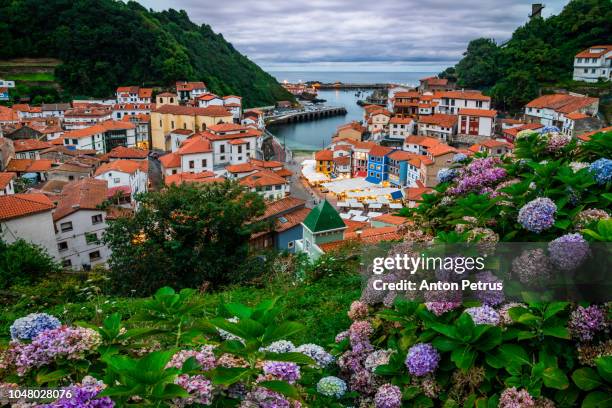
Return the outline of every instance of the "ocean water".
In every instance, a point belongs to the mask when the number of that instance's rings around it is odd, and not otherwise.
[[[438,74],[435,72],[346,72],[324,71],[268,71],[280,82],[287,81],[292,83],[297,82],[318,81],[326,83],[332,83],[338,81],[346,83],[353,83],[357,84],[370,83],[389,83],[409,85],[415,86],[419,84],[419,79]]]

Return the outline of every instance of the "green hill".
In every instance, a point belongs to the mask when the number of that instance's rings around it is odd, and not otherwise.
[[[482,89],[493,97],[498,108],[511,110],[519,108],[525,103],[538,95],[540,87],[571,81],[575,54],[591,45],[612,43],[612,2],[608,0],[571,0],[560,13],[545,19],[541,18],[532,19],[514,32],[510,40],[502,44],[497,44],[491,39],[482,38],[471,41],[464,56],[454,68],[447,69],[442,75],[457,77],[459,87]]]
[[[55,69],[55,76],[63,88],[71,95],[87,95],[95,97],[111,96],[117,86],[134,84],[168,86],[181,79],[205,81],[214,93],[242,95],[246,106],[257,106],[273,104],[275,100],[293,99],[276,80],[239,52],[219,34],[214,33],[207,24],[199,26],[191,21],[185,11],[170,10],[159,12],[148,10],[137,3],[110,0],[0,0],[0,60],[20,58],[57,58],[63,62]]]

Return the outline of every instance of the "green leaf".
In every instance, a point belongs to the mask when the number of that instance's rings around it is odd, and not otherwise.
[[[519,345],[513,344],[504,344],[499,347],[499,351],[502,357],[512,362],[522,365],[526,364],[531,366],[531,361],[523,347]]]
[[[225,309],[232,315],[238,317],[240,320],[250,318],[253,312],[250,308],[246,306],[239,303],[231,303],[229,304],[224,304]]]
[[[299,364],[315,365],[316,363],[312,358],[302,353],[296,352],[278,353],[266,352],[263,359],[267,360],[276,361],[291,362]]]
[[[549,367],[545,369],[542,375],[544,385],[548,387],[561,390],[566,389],[569,385],[569,381],[567,377],[563,371],[559,368]]]
[[[608,382],[612,384],[612,356],[606,356],[604,357],[600,357],[595,360],[596,364],[597,370],[600,376]]]
[[[452,339],[445,337],[439,336],[435,338],[434,338],[432,342],[432,345],[437,349],[441,351],[451,351],[459,347],[460,343]]]
[[[500,358],[498,355],[491,353],[487,353],[485,357],[485,362],[492,367],[496,369],[500,369],[500,368],[504,367],[504,359]]]
[[[581,408],[607,408],[612,407],[612,393],[608,393],[600,391],[595,391],[597,392],[592,392],[587,395],[583,401]]]
[[[455,325],[457,335],[464,341],[468,341],[471,339],[474,332],[475,325],[471,317],[468,313],[464,313],[456,320]]]
[[[263,381],[258,383],[258,385],[269,389],[273,391],[284,395],[295,400],[300,400],[300,395],[297,388],[286,382],[282,381]]]
[[[461,339],[455,327],[436,322],[434,322],[430,324],[431,328],[439,333],[440,333],[452,339],[458,340],[462,340]]]
[[[602,379],[595,370],[589,367],[585,367],[576,370],[572,375],[572,379],[578,388],[585,391],[590,391],[598,387],[603,384]]]
[[[43,384],[59,380],[69,375],[70,375],[70,371],[61,369],[63,370],[57,370],[47,373],[38,373],[36,376],[36,383],[40,385]]]
[[[268,345],[273,342],[279,340],[284,339],[300,332],[305,329],[302,324],[295,322],[284,322],[277,326],[270,326],[267,328],[263,338],[263,345]]]
[[[108,387],[102,390],[97,396],[100,397],[128,397],[136,395],[141,395],[145,388],[143,384],[138,384],[132,387],[120,385],[116,386]]]
[[[468,344],[462,348],[456,349],[451,353],[451,360],[455,363],[458,368],[463,369],[467,369],[473,366],[476,359],[477,354]]]
[[[545,321],[546,320],[554,316],[565,309],[566,309],[569,304],[568,302],[552,302],[546,306],[546,309],[543,316]]]
[[[190,396],[189,392],[180,386],[176,384],[171,383],[169,384],[165,384],[159,387],[155,387],[152,394],[155,398],[162,400],[167,400],[175,398],[185,398]]]
[[[240,330],[240,331],[244,333],[248,336],[245,340],[253,339],[259,337],[263,334],[265,329],[263,325],[256,321],[248,318],[243,318],[245,319],[240,319],[236,325]]]
[[[251,374],[252,370],[248,368],[241,368],[237,367],[231,368],[218,367],[213,370],[209,371],[213,384],[217,385],[221,385],[228,386],[237,382],[241,380],[242,378]]]
[[[569,340],[570,336],[569,332],[567,328],[562,326],[559,326],[555,327],[544,327],[541,332],[545,335]]]
[[[555,221],[554,226],[558,227],[557,228],[565,230],[571,225],[571,221],[567,219],[563,219],[565,220],[559,220]]]

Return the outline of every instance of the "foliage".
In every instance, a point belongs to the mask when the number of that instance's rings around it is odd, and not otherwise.
[[[112,280],[117,293],[129,294],[132,289],[141,294],[146,294],[165,284],[171,284],[181,287],[198,287],[206,282],[214,287],[244,281],[250,276],[261,274],[261,261],[248,255],[248,243],[250,236],[260,227],[255,218],[263,214],[264,202],[257,193],[246,192],[237,183],[228,181],[223,183],[172,186],[160,192],[149,192],[139,197],[141,208],[133,217],[121,218],[110,223],[104,238],[112,251],[110,262]]]
[[[60,270],[60,267],[54,259],[42,248],[38,246],[22,240],[18,240],[9,244],[0,239],[0,289],[6,289],[16,284],[29,285],[36,283],[45,276],[56,273]]]
[[[541,18],[530,19],[525,25],[516,29],[511,38],[503,44],[497,45],[490,39],[481,38],[471,41],[463,58],[455,67],[459,86],[487,90],[494,99],[499,108],[510,110],[517,110],[530,100],[538,96],[539,86],[568,80],[572,78],[574,56],[580,51],[596,44],[607,44],[612,42],[612,33],[609,22],[612,18],[612,4],[607,0],[575,0],[569,2],[560,14],[545,19]]]
[[[69,0],[52,0],[41,3],[35,0],[0,1],[0,59],[28,57],[55,57],[63,61],[56,69],[55,75],[64,89],[74,95],[87,95],[97,97],[109,97],[118,85],[146,85],[169,86],[178,80],[193,80],[204,81],[212,92],[222,95],[233,94],[242,96],[246,106],[272,105],[276,100],[293,98],[272,77],[240,53],[219,34],[215,34],[207,24],[199,26],[190,21],[185,11],[170,10],[159,12],[149,10],[134,1],[98,0],[73,1]]]

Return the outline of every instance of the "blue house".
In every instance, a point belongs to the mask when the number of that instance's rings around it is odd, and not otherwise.
[[[290,196],[267,204],[265,212],[263,216],[257,221],[264,221],[268,224],[265,230],[257,233],[252,236],[249,244],[251,248],[258,249],[275,249],[281,251],[295,252],[295,243],[303,238],[303,229],[301,224],[311,210],[305,207],[305,201],[294,197]]]
[[[377,184],[388,180],[388,172],[389,160],[388,155],[394,150],[391,148],[377,145],[372,147],[368,156],[366,181]]]
[[[415,181],[418,177],[418,168],[420,165],[417,154],[400,150],[395,150],[387,156],[389,164],[388,167],[388,179],[390,184],[395,187],[403,187],[415,185]]]

